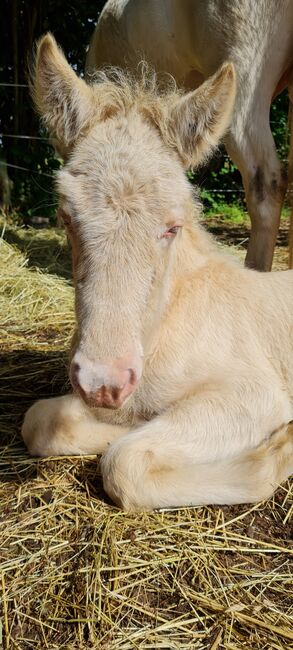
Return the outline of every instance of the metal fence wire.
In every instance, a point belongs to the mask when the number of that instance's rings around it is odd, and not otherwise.
[[[45,136],[38,136],[22,134],[6,133],[2,132],[0,135],[0,147],[1,145],[1,140],[7,138],[23,140],[29,141],[33,140],[37,141],[50,142],[50,138]],[[21,165],[13,164],[0,159],[0,165],[3,167],[8,167],[28,173],[53,179],[54,177],[54,173],[51,174],[37,170],[30,169]],[[225,189],[219,188],[207,188],[207,191],[211,193],[228,194],[232,193],[235,194],[244,194],[244,188]],[[29,84],[19,84],[7,82],[0,82],[0,87],[5,87],[13,89],[17,87],[29,89]],[[226,154],[221,154],[221,159],[228,160],[232,159]],[[288,158],[280,158],[280,162],[284,163],[288,163]],[[276,121],[270,121],[270,125],[273,126],[280,123]]]

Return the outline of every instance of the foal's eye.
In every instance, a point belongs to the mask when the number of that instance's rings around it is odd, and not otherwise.
[[[174,225],[168,229],[160,235],[160,238],[170,238],[175,236],[182,226],[180,225]]]

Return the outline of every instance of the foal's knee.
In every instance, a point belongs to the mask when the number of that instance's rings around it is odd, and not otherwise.
[[[116,444],[111,445],[101,459],[101,464],[104,488],[107,493],[116,504],[126,510],[134,510],[138,507],[137,500],[139,482],[144,481],[145,467],[144,459],[141,454],[133,449],[131,444],[120,444],[120,441]]]
[[[104,489],[114,502],[119,506],[128,511],[145,510],[153,509],[160,506],[160,486],[165,481],[166,475],[173,471],[173,466],[166,460],[159,457],[159,454],[146,444],[138,443],[131,440],[131,433],[129,440],[122,439],[110,446],[102,457],[101,462]]]

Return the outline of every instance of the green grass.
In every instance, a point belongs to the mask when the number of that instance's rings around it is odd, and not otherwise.
[[[213,207],[207,207],[204,211],[204,215],[208,218],[212,218],[214,219],[220,217],[222,221],[227,221],[236,225],[249,225],[250,219],[248,213],[244,208],[242,204],[238,203],[231,203],[231,204],[223,202],[214,202]],[[285,204],[282,209],[281,218],[283,220],[289,220],[291,211],[289,205]]]
[[[214,218],[220,215],[222,220],[223,219],[238,225],[242,224],[246,224],[249,218],[247,213],[240,204],[218,203],[214,208],[209,208],[204,212],[207,218]]]

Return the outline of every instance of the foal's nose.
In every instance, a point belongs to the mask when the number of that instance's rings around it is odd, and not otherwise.
[[[125,401],[131,394],[134,390],[138,381],[137,371],[124,362],[130,359],[120,359],[106,360],[102,362],[92,362],[85,358],[81,353],[77,353],[72,360],[70,371],[70,378],[73,388],[78,391],[83,399],[89,406],[112,409],[116,409],[122,406]]]
[[[99,388],[95,392],[87,394],[86,393],[84,397],[88,404],[96,407],[100,407],[112,409],[116,409],[120,407],[123,403],[128,395],[132,392],[132,389],[129,390],[129,384],[125,384],[121,389],[121,387],[111,386],[109,387],[104,385]],[[81,395],[83,392],[81,388],[80,388]]]

